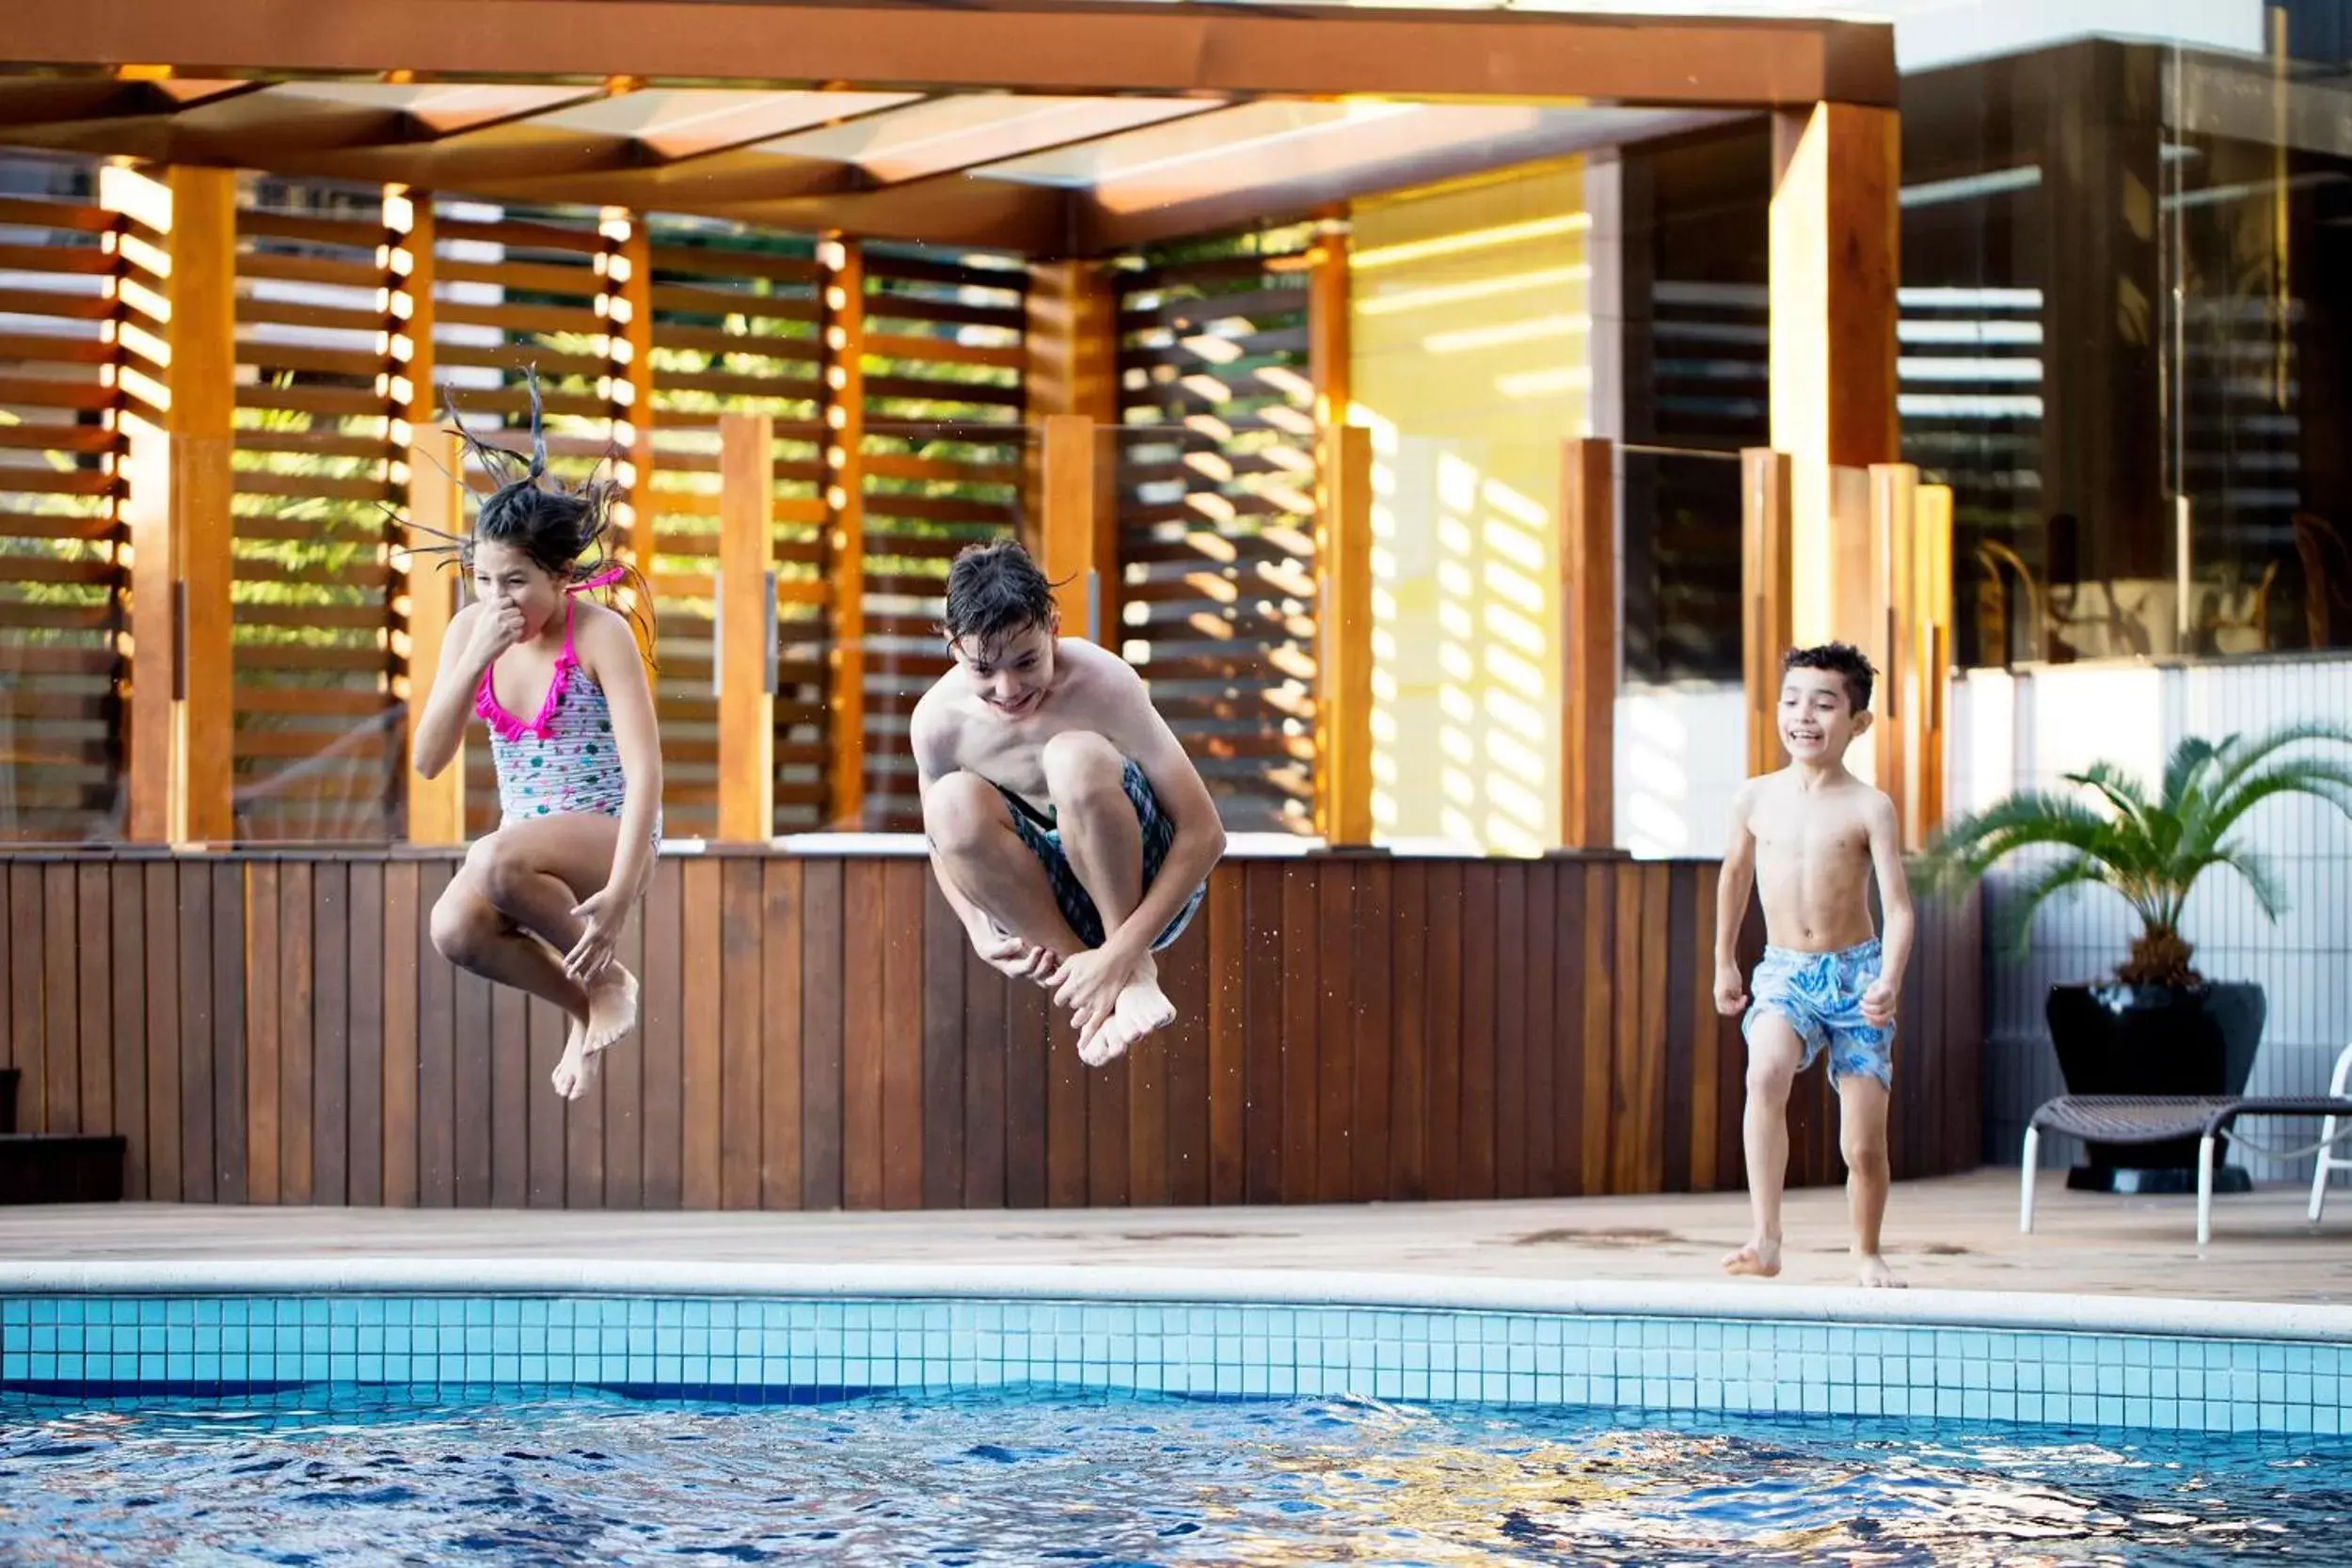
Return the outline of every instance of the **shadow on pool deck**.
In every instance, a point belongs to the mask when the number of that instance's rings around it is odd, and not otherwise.
[[[0,1257],[20,1259],[471,1256],[767,1261],[1134,1264],[1179,1268],[1323,1269],[1542,1278],[1718,1279],[1717,1259],[1745,1237],[1746,1203],[1740,1194],[1311,1208],[799,1213],[236,1208],[153,1204],[0,1209]],[[2034,1236],[2017,1233],[2015,1173],[1988,1169],[1968,1176],[1902,1183],[1894,1192],[1885,1235],[1892,1261],[1911,1284],[1958,1290],[2066,1291],[2307,1303],[2352,1303],[2352,1193],[2339,1194],[2320,1227],[2304,1221],[2305,1189],[2272,1188],[2217,1200],[2214,1243],[2201,1255],[2193,1241],[2193,1199],[2120,1197],[2070,1193],[2045,1172]],[[1804,1284],[1851,1284],[1842,1193],[1818,1188],[1789,1195],[1785,1279]]]

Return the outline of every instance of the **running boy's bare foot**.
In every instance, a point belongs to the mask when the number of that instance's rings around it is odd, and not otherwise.
[[[640,987],[634,975],[617,960],[612,960],[588,985],[588,1014],[580,1049],[590,1057],[621,1039],[636,1025]]]
[[[1780,1271],[1781,1241],[1777,1238],[1759,1238],[1725,1256],[1722,1262],[1723,1270],[1729,1275],[1762,1277],[1774,1277]]]
[[[1860,1284],[1866,1288],[1885,1289],[1906,1289],[1906,1282],[1897,1276],[1881,1255],[1873,1253],[1861,1255],[1858,1260]]]
[[[585,1050],[586,1021],[575,1019],[570,1022],[564,1051],[551,1072],[550,1083],[559,1096],[567,1101],[578,1101],[594,1085],[599,1071],[597,1054]]]
[[[1082,1061],[1090,1066],[1102,1066],[1120,1055],[1147,1035],[1174,1022],[1175,1006],[1158,986],[1155,967],[1148,962],[1120,992],[1110,1014],[1081,1033],[1078,1048]]]

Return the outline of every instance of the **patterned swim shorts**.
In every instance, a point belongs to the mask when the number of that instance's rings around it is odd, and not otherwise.
[[[1016,832],[1042,864],[1061,912],[1082,942],[1089,949],[1101,947],[1105,936],[1101,914],[1071,866],[1057,827],[1016,793],[997,785],[1010,810]],[[1142,836],[1142,888],[1148,893],[1165,861],[1175,832],[1175,824],[1163,814],[1150,782],[1136,762],[1126,760],[1122,776],[1123,790],[1136,814]],[[1182,935],[1205,896],[1205,879],[1151,944],[1151,952],[1165,950]]]
[[[1752,1040],[1754,1025],[1760,1016],[1771,1014],[1786,1021],[1804,1043],[1804,1053],[1797,1070],[1804,1071],[1827,1049],[1832,1080],[1859,1073],[1891,1088],[1891,1026],[1871,1025],[1863,1015],[1860,1000],[1881,972],[1881,943],[1876,938],[1838,953],[1816,953],[1767,947],[1751,981],[1752,1002],[1741,1022],[1742,1036]]]

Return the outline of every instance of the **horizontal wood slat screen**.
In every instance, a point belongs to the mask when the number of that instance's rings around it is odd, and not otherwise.
[[[21,854],[0,860],[1,1063],[21,1069],[24,1130],[126,1133],[130,1197],[194,1201],[644,1209],[1188,1205],[1506,1197],[1739,1188],[1742,1058],[1737,1029],[1708,1001],[1716,866],[1701,862],[1260,859],[1220,866],[1200,916],[1162,962],[1181,1023],[1106,1070],[1081,1067],[1064,1018],[975,959],[919,857],[665,856],[621,952],[644,980],[644,1026],[608,1055],[599,1088],[567,1107],[546,1083],[564,1037],[559,1014],[452,968],[432,952],[426,926],[454,855],[357,853],[165,858]],[[1976,903],[1926,907],[1903,1006],[1890,1138],[1899,1178],[1969,1170],[1979,1156],[1979,921]],[[1835,1104],[1818,1072],[1792,1098],[1791,1180],[1838,1180]]]
[[[381,840],[393,836],[401,795],[403,710],[395,704],[390,509],[405,499],[392,469],[403,450],[390,335],[400,327],[385,303],[400,281],[388,265],[391,241],[380,191],[258,178],[245,182],[237,221],[238,366],[233,546],[234,809],[239,840]]]
[[[946,263],[898,247],[865,247],[862,538],[864,706],[863,825],[876,832],[919,828],[920,809],[906,726],[914,704],[948,664],[935,630],[952,555],[968,544],[1012,536],[1019,520],[1024,446],[1036,436],[1023,426],[1026,270],[1016,264]]]
[[[1316,659],[1316,389],[1311,378],[1307,252],[1313,232],[1301,227],[1186,248],[1120,274],[1120,429],[1119,450],[1124,651],[1149,681],[1155,702],[1192,753],[1232,831],[1310,832],[1314,788]]]
[[[0,837],[31,841],[70,841],[120,832],[124,805],[122,683],[128,668],[119,651],[129,589],[123,435],[103,411],[114,407],[120,357],[115,328],[124,261],[117,238],[123,220],[96,204],[88,177],[60,179],[57,198],[0,200],[0,315],[8,318],[0,334]]]
[[[651,226],[654,461],[649,504],[655,543],[653,569],[660,594],[661,668],[657,678],[669,810],[684,832],[715,829],[719,710],[713,685],[713,574],[719,546],[720,414],[768,413],[774,427],[771,551],[779,582],[797,586],[779,606],[774,756],[776,761],[774,832],[808,831],[828,823],[823,764],[828,733],[824,681],[831,634],[822,591],[826,561],[823,522],[825,388],[818,323],[823,275],[807,238],[738,232],[654,219]]]

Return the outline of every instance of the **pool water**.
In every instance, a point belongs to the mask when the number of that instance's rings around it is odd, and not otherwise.
[[[641,1400],[598,1391],[318,1389],[220,1404],[0,1395],[0,1558],[9,1561],[547,1562],[1162,1563],[1515,1562],[2201,1563],[2241,1557],[2341,1564],[2352,1551],[2352,1444],[2341,1439],[2236,1438],[1840,1418],[1778,1419],[1470,1407],[1417,1408],[1346,1398],[1249,1402],[1015,1390],[956,1397],[881,1395],[820,1404],[751,1406]]]

